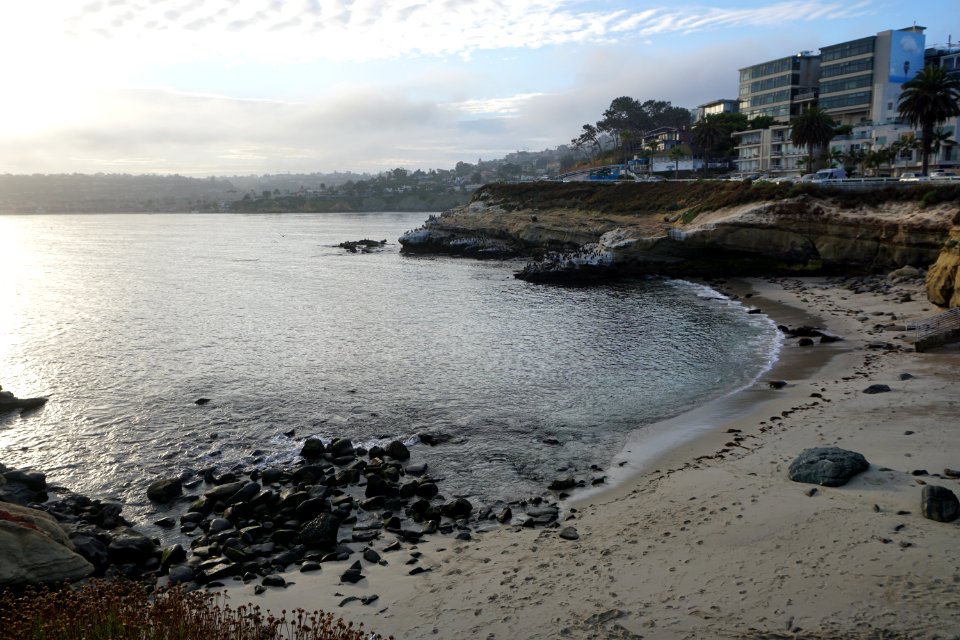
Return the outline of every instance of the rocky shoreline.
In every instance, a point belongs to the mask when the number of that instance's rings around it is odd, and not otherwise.
[[[489,185],[478,191],[470,204],[431,217],[419,228],[400,237],[401,251],[407,254],[435,253],[483,258],[525,257],[531,260],[515,277],[533,282],[577,283],[627,276],[699,277],[817,275],[862,275],[884,273],[906,266],[924,269],[933,264],[927,288],[930,299],[939,305],[957,304],[960,287],[960,217],[955,190],[940,188],[902,192],[894,190],[857,193],[815,188],[798,190],[698,182],[648,185],[544,185],[536,188],[507,185]]]
[[[367,450],[342,437],[325,442],[310,437],[304,444],[296,466],[224,471],[213,468],[154,481],[147,488],[147,496],[165,516],[152,524],[170,531],[178,527],[181,541],[165,546],[123,518],[121,504],[92,499],[49,484],[41,471],[0,468],[0,528],[30,539],[9,545],[0,556],[0,588],[74,581],[90,576],[131,578],[161,585],[184,584],[188,589],[221,587],[229,579],[258,582],[258,588],[278,584],[277,574],[293,567],[303,572],[320,571],[324,563],[345,560],[357,554],[365,561],[343,580],[357,578],[369,567],[386,563],[371,543],[388,539],[381,551],[392,551],[434,535],[467,541],[475,531],[507,524],[524,528],[559,527],[559,499],[587,480],[568,477],[555,479],[549,487],[552,497],[537,496],[495,507],[475,505],[465,498],[441,494],[442,479],[431,476],[426,464],[412,461],[410,449],[399,439]],[[444,442],[443,434],[421,433],[416,437],[421,446],[439,446]],[[17,523],[41,521],[60,533],[52,537]],[[34,548],[34,553],[17,556],[12,551],[17,545]],[[411,575],[429,570],[412,565]]]

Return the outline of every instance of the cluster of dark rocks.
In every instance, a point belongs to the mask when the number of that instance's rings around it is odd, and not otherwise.
[[[926,274],[925,270],[910,266],[906,266],[893,271],[888,274],[880,274],[849,276],[831,278],[827,280],[828,284],[839,286],[855,294],[870,293],[882,295],[893,295],[904,297],[909,295],[897,289],[897,285],[924,281]],[[904,302],[910,300],[905,298]]]
[[[803,325],[796,327],[792,327],[784,325],[777,325],[780,332],[788,339],[797,339],[797,345],[803,347],[813,346],[817,341],[821,344],[835,343],[843,340],[843,338],[819,328]]]
[[[820,486],[837,487],[845,485],[856,475],[869,469],[870,465],[862,454],[836,447],[816,447],[803,451],[790,465],[788,471],[790,479],[797,482],[813,484]],[[921,495],[921,514],[928,519],[943,522],[950,522],[960,517],[960,500],[951,489],[938,485],[924,484]],[[960,477],[960,472],[945,468],[943,476],[955,479]],[[929,474],[924,470],[914,470],[911,475],[918,476]],[[806,494],[811,496],[815,494],[815,489]]]
[[[297,464],[287,467],[189,471],[150,483],[146,494],[162,516],[152,524],[170,531],[169,540],[180,540],[166,546],[132,527],[122,516],[122,506],[47,486],[44,473],[0,467],[0,501],[20,504],[51,514],[66,532],[76,551],[94,567],[94,575],[163,581],[192,588],[223,585],[227,579],[257,580],[257,589],[284,582],[279,573],[297,566],[301,572],[318,571],[325,562],[346,560],[359,553],[368,566],[387,563],[380,554],[418,543],[429,535],[445,535],[468,542],[476,532],[502,525],[560,528],[559,504],[542,496],[491,506],[476,506],[464,497],[441,495],[440,479],[430,476],[426,463],[410,461],[410,449],[399,439],[367,450],[342,437],[327,442],[311,437],[303,444]],[[565,491],[586,483],[565,477],[549,486],[563,498]],[[347,583],[362,579],[363,566],[359,559],[340,579]],[[442,434],[423,433],[418,436],[419,443],[434,446],[445,441]],[[430,570],[424,566],[413,566],[411,575]],[[575,529],[563,530],[566,539],[575,539]],[[413,565],[420,554],[411,554]]]
[[[133,578],[158,569],[160,565],[155,541],[132,528],[131,523],[123,518],[121,504],[93,499],[61,488],[48,486],[45,474],[41,472],[8,468],[0,463],[0,511],[5,503],[27,507],[44,512],[54,518],[67,535],[75,550],[92,565],[97,576],[121,576]]]
[[[379,240],[361,239],[363,240],[341,242],[338,246],[352,253],[370,253],[376,250],[381,249],[387,244],[387,239]]]
[[[154,523],[162,527],[179,527],[189,544],[174,544],[154,552],[159,561],[158,575],[167,575],[169,583],[215,586],[230,578],[259,582],[258,586],[278,585],[283,579],[277,574],[297,566],[301,572],[319,571],[326,562],[347,560],[358,552],[367,565],[386,564],[380,553],[397,550],[404,544],[414,545],[432,534],[445,535],[468,542],[476,531],[506,523],[528,527],[559,527],[560,506],[541,497],[495,507],[477,507],[464,497],[445,497],[441,493],[438,479],[431,476],[425,463],[411,462],[409,448],[399,439],[367,450],[342,437],[328,442],[309,437],[302,447],[299,464],[291,468],[270,467],[218,474],[215,469],[158,480],[148,487],[148,498],[175,511],[187,505],[177,519],[168,516]],[[363,565],[359,559],[340,577],[343,582],[355,582],[362,578]],[[422,444],[438,444],[443,437],[425,433],[418,436]],[[411,575],[429,570],[415,565],[410,571]]]

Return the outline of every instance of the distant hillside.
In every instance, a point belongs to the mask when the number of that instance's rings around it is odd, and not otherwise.
[[[177,175],[167,176],[148,175],[102,174],[8,175],[0,175],[0,213],[175,212],[196,210],[205,211],[220,210],[226,204],[243,196],[230,181],[217,178],[196,179]]]

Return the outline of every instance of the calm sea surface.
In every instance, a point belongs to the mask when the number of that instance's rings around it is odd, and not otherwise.
[[[368,213],[356,214],[218,215],[208,214],[0,216],[0,384],[20,396],[50,395],[47,407],[29,414],[0,414],[0,463],[45,470],[50,481],[92,496],[123,500],[129,517],[148,519],[152,513],[144,492],[150,481],[186,470],[293,461],[305,437],[349,436],[367,445],[396,437],[409,442],[417,459],[427,461],[446,495],[463,494],[484,502],[536,495],[560,472],[607,466],[633,430],[749,384],[769,365],[780,340],[771,322],[701,286],[679,281],[641,280],[587,288],[561,288],[527,284],[511,277],[519,263],[400,256],[396,239],[403,231],[420,225],[427,214]],[[392,243],[380,254],[352,255],[334,245],[362,238],[387,239]],[[449,434],[453,441],[435,448],[417,444],[415,433],[430,430]],[[193,404],[201,396],[212,399],[206,407]]]

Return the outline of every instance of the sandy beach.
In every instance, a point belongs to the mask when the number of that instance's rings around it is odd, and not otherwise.
[[[422,544],[385,552],[389,535],[373,544],[387,564],[381,567],[362,560],[364,579],[355,585],[340,583],[340,575],[359,555],[309,574],[290,572],[283,577],[296,584],[254,595],[252,583],[229,588],[229,603],[235,606],[249,602],[269,610],[324,609],[396,638],[960,638],[960,555],[956,551],[959,527],[926,519],[920,513],[922,484],[930,482],[960,492],[960,480],[940,476],[945,468],[960,469],[960,431],[957,427],[960,350],[913,353],[903,323],[937,313],[916,282],[896,285],[892,291],[857,293],[825,277],[733,280],[721,287],[785,325],[814,324],[844,338],[841,342],[803,347],[788,338],[775,367],[751,388],[643,431],[613,460],[609,475],[618,486],[568,500],[562,527],[575,526],[579,539],[566,540],[554,529],[489,528],[464,541],[437,535]],[[831,488],[791,482],[786,467],[804,448],[833,445],[863,453],[871,467],[843,487]],[[669,440],[677,426],[695,427],[696,437],[681,444]],[[874,382],[890,385],[891,392],[866,395],[863,390]],[[785,389],[770,389],[768,380],[785,380]],[[409,576],[415,566],[428,571]]]

